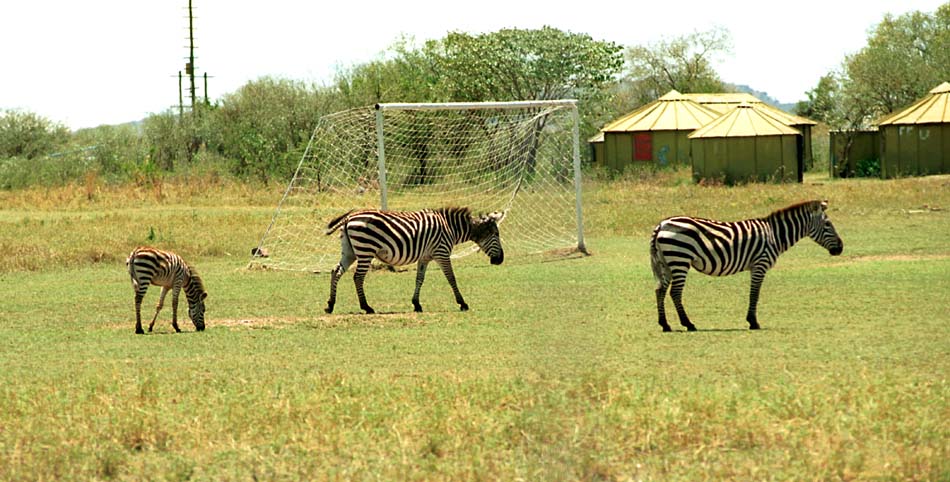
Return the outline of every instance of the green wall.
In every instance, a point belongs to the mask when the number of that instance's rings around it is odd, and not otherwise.
[[[728,184],[751,181],[799,182],[801,163],[798,135],[784,135],[780,136],[735,137],[698,138],[691,141],[694,180],[698,182],[705,179],[721,180]]]
[[[882,176],[886,178],[944,173],[950,173],[950,123],[941,124],[893,125],[882,126],[881,164]]]

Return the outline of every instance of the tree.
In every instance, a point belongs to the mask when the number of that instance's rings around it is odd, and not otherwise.
[[[795,108],[796,114],[809,118],[831,124],[836,114],[835,109],[836,98],[839,93],[839,84],[833,72],[821,77],[817,86],[806,93],[807,100],[798,102]]]
[[[265,182],[272,177],[286,177],[291,175],[312,133],[316,123],[321,115],[340,110],[337,100],[326,91],[295,81],[265,77],[248,83],[233,93],[224,96],[219,107],[213,111],[213,127],[208,147],[216,148],[219,153],[236,161],[233,170],[238,175],[255,175]]]
[[[728,30],[718,27],[704,32],[696,32],[684,36],[649,44],[630,47],[626,53],[629,70],[626,80],[628,89],[633,91],[633,95],[627,94],[640,105],[654,100],[672,89],[686,93],[720,92],[724,90],[723,82],[713,67],[713,63],[719,55],[731,53],[731,36]]]
[[[438,79],[431,59],[420,49],[414,47],[411,38],[405,37],[400,39],[387,49],[380,58],[370,62],[356,65],[348,69],[338,71],[333,86],[334,92],[341,97],[343,103],[348,107],[364,106],[387,102],[434,102],[442,97],[437,90]]]
[[[69,139],[69,130],[64,126],[34,113],[18,110],[2,110],[0,114],[0,158],[8,158],[19,157],[31,159],[52,153],[66,145]]]
[[[840,110],[864,115],[863,119],[844,119],[867,126],[880,116],[892,112],[913,102],[938,84],[950,78],[950,2],[942,6],[932,15],[917,11],[908,13],[896,18],[888,14],[870,33],[867,45],[858,52],[845,58],[843,66],[842,100],[859,104],[849,107],[838,106]]]
[[[576,98],[583,102],[595,99],[620,71],[622,64],[621,47],[611,42],[594,40],[590,35],[567,32],[546,26],[540,29],[505,29],[490,33],[476,35],[460,32],[451,32],[442,40],[426,42],[425,50],[440,75],[439,82],[448,98],[459,101],[548,100],[566,98]]]

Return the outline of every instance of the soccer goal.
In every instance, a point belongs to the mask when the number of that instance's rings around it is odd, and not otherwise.
[[[307,148],[256,249],[252,250],[251,266],[290,270],[329,271],[339,261],[340,245],[338,237],[323,234],[329,220],[349,210],[365,208],[396,210],[415,210],[448,206],[470,207],[474,213],[501,211],[507,214],[499,227],[508,262],[586,250],[583,230],[577,101],[573,100],[488,103],[384,104],[347,110],[322,117],[315,128]],[[459,257],[477,251],[475,243],[458,246],[453,256]]]

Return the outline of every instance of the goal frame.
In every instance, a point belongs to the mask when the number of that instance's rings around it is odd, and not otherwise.
[[[569,109],[571,128],[572,159],[575,206],[575,216],[577,244],[572,251],[589,255],[584,236],[582,202],[582,178],[579,141],[579,114],[576,99],[560,99],[554,100],[515,101],[499,102],[456,102],[434,103],[378,103],[371,107],[375,110],[375,122],[377,157],[377,177],[380,195],[379,205],[382,210],[388,209],[388,196],[386,158],[385,150],[386,146],[385,128],[387,111],[492,110],[512,110],[536,108],[540,109],[557,107]],[[288,185],[276,207],[275,211],[256,248],[252,249],[251,262],[248,267],[253,266],[258,256],[267,256],[264,246],[281,213],[281,209],[291,192],[295,181],[304,165],[311,156],[311,151],[319,126],[317,126],[311,135],[306,149],[301,158]]]
[[[385,122],[385,110],[418,110],[423,111],[446,110],[489,110],[493,109],[510,110],[538,107],[542,108],[556,106],[567,107],[571,109],[572,124],[572,152],[575,192],[575,212],[578,244],[576,248],[580,252],[588,254],[584,239],[583,226],[581,174],[581,168],[579,144],[579,115],[576,99],[519,101],[497,102],[459,102],[437,103],[375,103],[379,178],[381,198],[380,205],[383,210],[387,210],[387,191],[386,182],[384,126]]]

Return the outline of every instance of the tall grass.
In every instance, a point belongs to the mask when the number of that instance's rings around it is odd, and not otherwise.
[[[272,189],[220,182],[165,182],[160,197],[149,187],[100,185],[91,198],[82,184],[55,189],[0,192],[0,279],[4,287],[0,347],[0,479],[491,479],[495,480],[898,479],[939,480],[950,477],[950,408],[948,314],[950,302],[950,180],[946,176],[888,181],[807,179],[803,185],[695,186],[684,172],[638,172],[614,181],[594,180],[585,185],[590,257],[535,264],[464,263],[455,273],[472,311],[459,313],[444,277],[431,273],[421,294],[426,313],[411,313],[412,273],[372,272],[366,282],[367,297],[381,315],[360,315],[349,275],[341,283],[336,315],[322,314],[329,278],[307,274],[244,270],[248,248],[254,246],[280,195]],[[660,333],[646,248],[650,230],[661,217],[682,213],[733,220],[763,214],[788,203],[811,198],[830,199],[830,215],[845,242],[845,254],[835,259],[807,239],[782,256],[764,283],[760,307],[761,332],[744,329],[749,277],[691,277],[684,298],[700,332]],[[149,240],[178,251],[199,267],[209,290],[207,331],[172,334],[167,306],[152,336],[133,336],[132,293],[123,262],[132,245]]]

